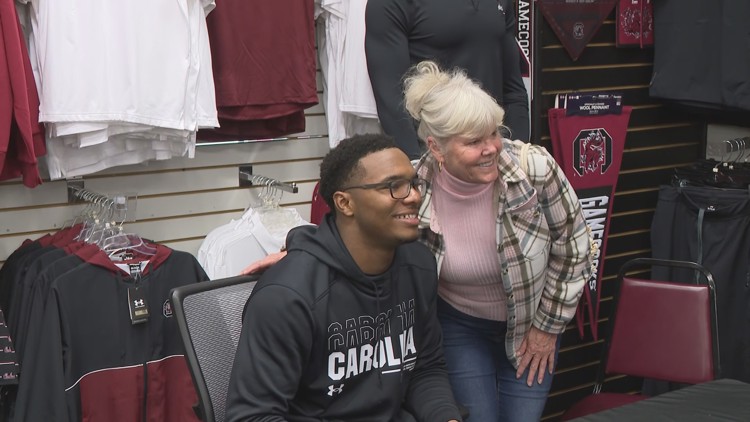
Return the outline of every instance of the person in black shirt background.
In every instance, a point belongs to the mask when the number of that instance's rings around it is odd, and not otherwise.
[[[425,60],[434,60],[444,69],[461,68],[495,98],[505,111],[505,124],[512,132],[503,136],[528,142],[530,134],[528,95],[521,76],[521,53],[515,38],[516,15],[513,0],[368,0],[366,12],[366,33],[365,46],[368,70],[378,110],[378,116],[385,132],[396,139],[397,144],[412,159],[419,158],[423,151],[412,119],[403,107],[403,77],[411,66]]]

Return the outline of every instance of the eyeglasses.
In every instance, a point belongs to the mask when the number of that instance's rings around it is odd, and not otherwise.
[[[416,189],[422,196],[425,193],[427,184],[426,180],[415,177],[411,179],[397,179],[385,182],[352,186],[340,189],[344,191],[352,189],[383,189],[388,188],[393,199],[406,199],[410,194],[412,188]]]

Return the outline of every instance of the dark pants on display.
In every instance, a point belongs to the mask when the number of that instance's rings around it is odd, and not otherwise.
[[[657,258],[692,261],[703,265],[713,274],[716,285],[720,353],[722,376],[750,383],[750,193],[746,190],[688,186],[684,187],[661,186],[651,231],[652,257]],[[652,278],[662,280],[691,282],[696,276],[688,270],[653,267]]]

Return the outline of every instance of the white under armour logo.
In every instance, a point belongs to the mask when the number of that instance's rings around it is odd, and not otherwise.
[[[143,307],[144,305],[144,300],[142,299],[138,299],[140,300],[134,300],[134,306],[137,307]]]
[[[504,9],[502,5],[498,4],[498,10],[503,13],[504,13]]]
[[[335,394],[341,394],[344,386],[344,384],[341,384],[337,387],[336,387],[332,385],[329,386],[329,391],[327,394],[327,395],[332,396]]]

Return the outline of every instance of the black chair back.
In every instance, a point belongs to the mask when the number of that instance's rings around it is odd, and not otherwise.
[[[188,285],[173,289],[171,297],[175,315],[185,348],[185,354],[198,396],[197,414],[204,422],[223,422],[225,418],[226,399],[229,380],[242,326],[242,318],[245,305],[259,277],[258,275],[234,277]]]

